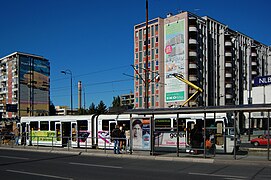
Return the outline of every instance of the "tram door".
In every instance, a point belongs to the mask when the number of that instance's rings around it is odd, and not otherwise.
[[[56,144],[54,145],[62,145],[62,132],[61,123],[60,122],[56,122],[55,125],[55,129],[56,133],[55,131],[56,137],[56,141],[55,139]]]
[[[78,140],[77,139],[78,135],[77,122],[72,122],[71,125],[71,135],[70,133],[71,141],[71,146],[73,147],[77,147],[78,145]]]
[[[113,128],[114,130],[117,123],[116,121],[110,121],[109,124],[109,133],[110,135],[113,130]]]
[[[192,119],[187,119],[186,122],[186,143],[189,144],[190,144],[190,141],[191,131],[194,127],[195,123],[196,125],[196,120]]]
[[[61,123],[62,129],[62,146],[67,147],[65,146],[69,146],[69,144],[71,137],[71,122],[63,122]]]

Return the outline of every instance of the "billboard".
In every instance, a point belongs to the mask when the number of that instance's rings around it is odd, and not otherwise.
[[[179,20],[168,24],[164,24],[164,48],[165,46],[164,52],[165,62],[164,66],[165,72],[164,77],[165,75],[165,102],[167,103],[171,102],[184,101],[186,96],[185,91],[185,84],[174,77],[170,74],[177,73],[181,73],[185,74],[186,71],[185,66],[185,20],[183,19],[184,20]]]
[[[20,104],[21,116],[29,115],[26,108],[30,108],[31,114],[34,115],[45,115],[49,110],[49,84],[50,66],[48,60],[39,59],[34,57],[20,56],[20,70],[19,74],[20,88]]]

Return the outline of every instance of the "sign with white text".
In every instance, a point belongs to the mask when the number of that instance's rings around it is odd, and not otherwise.
[[[254,86],[262,86],[271,84],[271,75],[267,76],[265,76],[255,77],[254,80]]]

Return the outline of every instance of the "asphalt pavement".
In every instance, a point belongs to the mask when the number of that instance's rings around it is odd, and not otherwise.
[[[241,147],[240,151],[237,152],[235,157],[233,154],[207,154],[205,157],[203,153],[193,154],[185,152],[180,153],[172,152],[154,152],[153,154],[148,151],[134,151],[131,153],[128,151],[123,151],[122,154],[114,154],[112,149],[88,149],[65,147],[53,147],[35,146],[11,146],[1,145],[0,148],[4,150],[27,151],[39,152],[67,154],[78,154],[86,156],[111,157],[119,158],[140,159],[152,160],[169,161],[173,161],[196,162],[204,163],[233,164],[231,163],[240,164],[245,164],[249,165],[252,164],[254,165],[261,164],[271,165],[270,158],[268,155],[267,149],[265,148]]]

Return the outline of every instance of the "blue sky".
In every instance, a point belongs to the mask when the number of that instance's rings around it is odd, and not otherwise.
[[[16,51],[39,55],[49,59],[51,66],[51,99],[54,105],[70,105],[70,77],[60,73],[61,70],[71,69],[73,76],[73,86],[74,108],[77,108],[77,83],[80,79],[85,89],[86,108],[93,102],[96,106],[102,99],[108,107],[110,107],[114,96],[128,93],[133,90],[133,78],[123,75],[123,73],[133,75],[133,68],[129,65],[133,64],[133,29],[134,25],[145,21],[145,0],[100,0],[98,1],[89,0],[0,0],[0,58]],[[271,13],[270,9],[271,1],[267,0],[229,0],[225,1],[209,0],[149,0],[149,19],[160,17],[164,18],[168,12],[175,14],[182,10],[192,12],[200,16],[206,15],[215,19],[235,30],[243,33],[267,45],[271,45],[271,25],[270,21]]]

